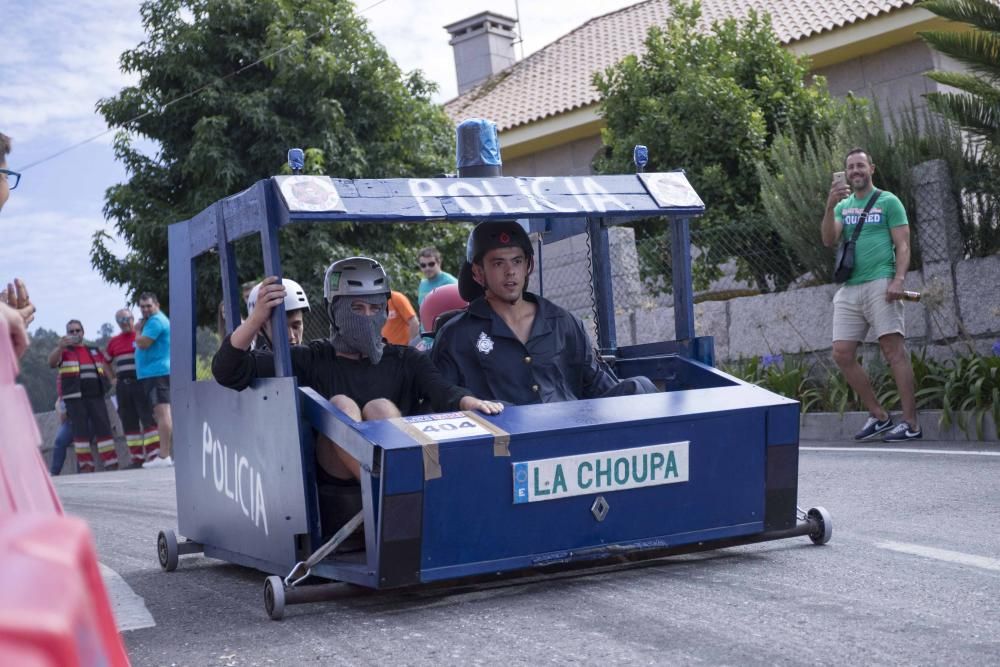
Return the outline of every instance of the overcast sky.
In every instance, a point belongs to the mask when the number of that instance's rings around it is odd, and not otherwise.
[[[0,41],[4,53],[0,79],[0,130],[14,139],[14,151],[8,158],[8,167],[18,170],[108,129],[94,109],[98,99],[112,95],[132,82],[118,71],[119,56],[144,38],[136,0],[0,0]],[[102,215],[104,192],[108,186],[125,180],[124,170],[114,161],[110,134],[25,170],[20,185],[0,214],[0,280],[23,277],[39,310],[34,325],[61,331],[69,318],[80,318],[91,335],[125,303],[124,290],[104,283],[88,262],[91,236],[97,230],[113,231]],[[449,38],[443,26],[485,10],[515,16],[515,0],[467,0],[461,3],[445,0],[359,0],[355,3],[380,41],[404,71],[420,69],[441,88],[436,100],[445,101],[456,94],[455,74]],[[526,56],[593,17],[633,4],[636,0],[582,0],[547,2],[524,0],[520,3],[524,52]]]

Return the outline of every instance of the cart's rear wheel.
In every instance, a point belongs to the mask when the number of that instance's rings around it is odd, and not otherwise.
[[[832,518],[829,512],[823,507],[814,507],[808,511],[807,516],[816,522],[816,526],[814,530],[808,534],[814,544],[821,545],[828,543],[832,537],[833,527]]]
[[[270,576],[266,578],[264,590],[264,601],[265,609],[269,617],[273,620],[279,620],[283,618],[285,607],[285,594],[284,583],[281,577],[277,576]]]
[[[173,530],[167,529],[159,532],[157,540],[157,551],[159,563],[163,570],[169,572],[176,570],[178,563],[179,554],[176,536]]]

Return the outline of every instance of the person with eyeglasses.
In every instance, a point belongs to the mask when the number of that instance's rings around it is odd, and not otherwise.
[[[429,293],[436,288],[458,282],[455,276],[443,270],[440,252],[434,247],[425,247],[419,251],[417,259],[418,265],[424,276],[419,283],[418,292],[418,310]]]
[[[17,278],[13,283],[8,284],[6,291],[0,288],[0,333],[9,338],[13,347],[15,358],[21,358],[31,343],[27,333],[27,327],[34,318],[35,306],[31,303],[24,283]],[[7,169],[6,156],[11,152],[11,139],[6,135],[0,132],[0,210],[9,198],[10,191],[16,188],[20,179],[20,173]]]
[[[10,191],[15,189],[19,182],[21,174],[7,168],[6,157],[11,152],[11,139],[6,135],[0,132],[0,210],[9,198]]]
[[[135,344],[136,334],[133,315],[130,309],[124,308],[116,312],[115,318],[121,332],[109,340],[106,350],[106,356],[110,360],[116,380],[117,409],[125,434],[132,467],[138,467],[147,461],[158,458],[160,449],[158,428],[153,416],[153,411],[146,392],[137,378],[135,355]]]
[[[74,318],[66,324],[66,336],[62,337],[47,359],[51,368],[59,368],[62,395],[73,430],[73,442],[80,473],[94,472],[96,468],[90,446],[92,436],[97,442],[97,449],[105,470],[117,470],[118,463],[111,425],[105,401],[109,379],[115,376],[104,355],[97,347],[85,344],[83,324]]]
[[[426,297],[435,289],[446,285],[457,284],[457,278],[451,274],[443,270],[440,251],[434,247],[425,247],[418,252],[418,265],[425,277],[419,282],[418,293],[418,303],[417,310],[419,311]],[[434,340],[429,336],[423,336],[418,347],[424,350],[431,350]]]

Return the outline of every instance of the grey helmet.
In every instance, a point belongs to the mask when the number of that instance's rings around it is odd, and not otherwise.
[[[333,262],[327,269],[324,278],[324,299],[329,305],[336,296],[357,296],[384,295],[388,298],[390,294],[389,282],[383,267],[373,259],[361,257],[351,257]]]

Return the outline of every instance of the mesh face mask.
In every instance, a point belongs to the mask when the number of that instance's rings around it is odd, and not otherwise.
[[[387,297],[383,294],[359,296],[343,296],[335,297],[329,308],[330,319],[333,325],[332,344],[338,352],[360,355],[369,359],[373,365],[377,365],[381,359],[384,346],[381,331],[387,319]],[[377,315],[371,316],[354,313],[350,306],[355,299],[378,307]]]

